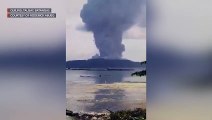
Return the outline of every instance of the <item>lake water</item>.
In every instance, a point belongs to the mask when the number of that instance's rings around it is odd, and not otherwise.
[[[66,87],[67,105],[67,109],[76,112],[103,112],[107,109],[114,111],[126,109],[143,108],[147,107],[146,106],[146,77],[138,77],[136,76],[132,77],[131,74],[135,71],[100,71],[78,70],[66,70]]]

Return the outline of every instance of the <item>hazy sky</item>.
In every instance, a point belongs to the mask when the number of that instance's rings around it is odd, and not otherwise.
[[[99,52],[95,45],[94,41],[93,34],[92,32],[84,31],[83,32],[82,27],[84,24],[80,17],[80,12],[83,6],[87,1],[86,0],[82,0],[72,1],[68,0],[70,1],[67,1],[67,10],[66,31],[66,60],[84,59],[88,59],[95,55],[95,54]],[[123,58],[124,58],[136,61],[141,61],[146,60],[146,28],[138,26],[139,25],[134,25],[134,26],[124,33],[123,39],[123,43],[125,46],[125,50],[123,54]],[[141,14],[143,18],[145,15],[145,10],[143,14],[142,12]]]

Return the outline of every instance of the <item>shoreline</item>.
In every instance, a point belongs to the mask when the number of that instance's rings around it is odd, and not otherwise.
[[[137,109],[129,110],[122,110],[114,112],[110,110],[106,109],[109,112],[101,113],[93,113],[95,112],[89,113],[76,113],[72,111],[68,110],[66,110],[66,116],[70,118],[70,120],[132,120],[130,119],[135,120],[133,119],[138,120],[146,120],[146,109],[140,108],[135,108]]]

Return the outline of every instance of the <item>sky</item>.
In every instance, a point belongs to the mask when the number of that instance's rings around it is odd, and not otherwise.
[[[87,0],[78,0],[76,1],[67,1],[66,26],[66,60],[74,60],[85,59],[89,59],[96,54],[100,53],[99,52],[95,45],[94,40],[93,33],[88,31],[82,30],[82,26],[84,25],[80,16],[80,12],[83,7],[84,4],[86,4]],[[124,33],[123,38],[123,43],[125,46],[125,50],[123,54],[123,58],[135,61],[142,61],[146,60],[146,28],[138,25],[134,25]],[[145,18],[145,13],[141,13],[143,18],[144,16]]]

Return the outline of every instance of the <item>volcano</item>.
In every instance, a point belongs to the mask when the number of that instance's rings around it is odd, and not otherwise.
[[[67,61],[66,64],[66,68],[69,69],[99,69],[116,70],[122,70],[133,69],[142,68],[141,62],[135,62],[130,60],[124,59],[109,59],[100,58],[96,59],[80,60]]]

